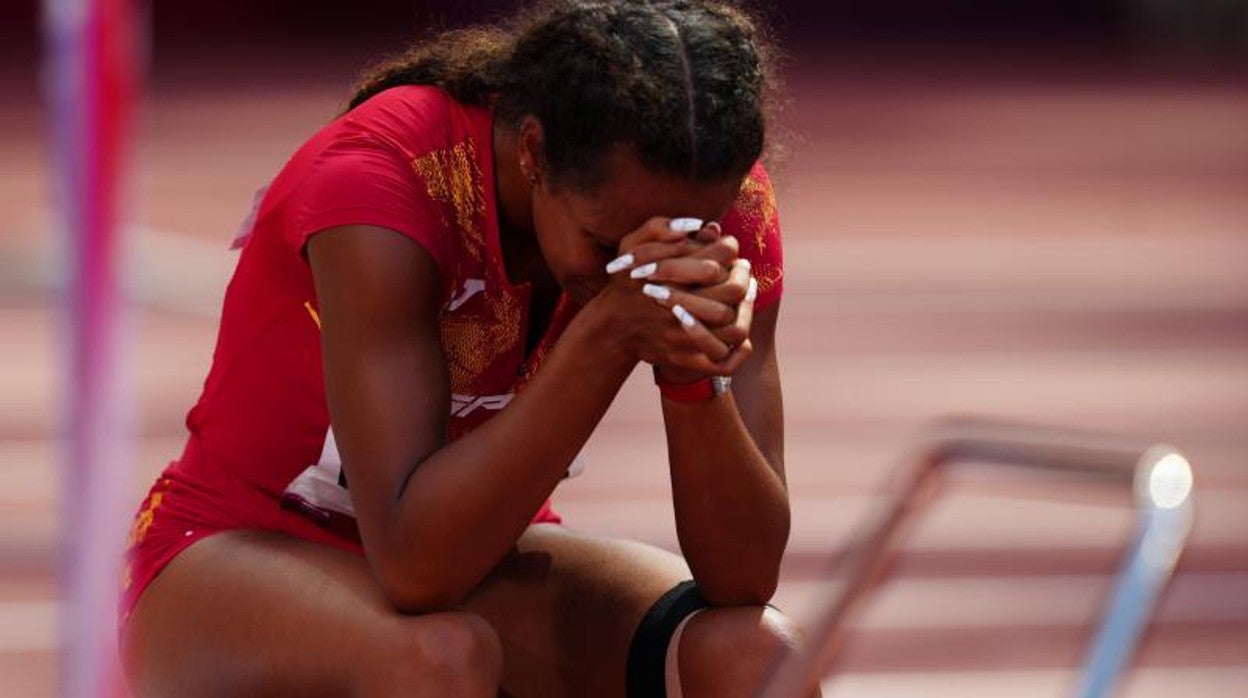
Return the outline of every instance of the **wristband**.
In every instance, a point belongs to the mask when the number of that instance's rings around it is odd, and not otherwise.
[[[703,402],[727,391],[731,383],[731,377],[712,376],[690,383],[676,383],[664,380],[657,366],[654,369],[655,384],[659,387],[662,397],[674,402],[689,403]]]

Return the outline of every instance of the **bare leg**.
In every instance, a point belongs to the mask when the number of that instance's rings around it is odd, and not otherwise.
[[[522,697],[576,695],[623,696],[628,648],[636,628],[653,603],[673,586],[691,576],[681,557],[643,544],[574,533],[557,526],[539,525],[531,527],[520,539],[516,553],[506,558],[466,602],[466,609],[487,619],[498,632],[504,648],[503,686],[510,695]],[[761,607],[707,609],[691,619],[682,632],[678,661],[681,689],[685,698],[753,695],[776,654],[796,642],[793,627],[779,612]]]
[[[633,632],[650,606],[675,584],[690,577],[682,558],[640,543],[580,535],[554,525],[534,525],[521,537],[515,553],[507,557],[466,601],[464,608],[487,619],[502,639],[504,658],[503,686],[509,695],[525,698],[539,696],[623,696],[627,655]]]
[[[684,629],[677,648],[681,696],[715,696],[726,698],[754,696],[758,694],[759,685],[782,652],[788,651],[798,644],[800,633],[792,621],[774,609],[766,607],[732,607],[706,610],[691,618]],[[817,688],[811,695],[820,697],[821,693]]]
[[[497,636],[485,621],[469,613],[441,613],[418,616],[399,615],[387,603],[361,557],[279,534],[234,530],[206,538],[181,553],[147,589],[131,617],[123,641],[123,661],[132,692],[140,698],[163,696],[436,696],[494,696],[502,661]]]
[[[131,617],[122,649],[127,675],[136,696],[393,696],[493,695],[500,683],[511,696],[623,695],[628,648],[637,625],[656,599],[690,575],[681,557],[638,543],[576,534],[557,526],[537,525],[525,533],[511,553],[465,602],[464,611],[413,616],[399,614],[388,605],[361,557],[277,534],[237,531],[206,538],[181,554],[149,587]],[[680,685],[686,698],[751,694],[775,653],[793,642],[789,623],[772,610],[745,607],[704,610],[686,624],[677,648]]]

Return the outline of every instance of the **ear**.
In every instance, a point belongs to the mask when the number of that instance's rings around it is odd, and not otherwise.
[[[540,122],[534,115],[526,115],[520,123],[517,144],[517,154],[522,166],[527,164],[538,177],[539,179],[543,176],[545,167],[544,158],[544,131]]]

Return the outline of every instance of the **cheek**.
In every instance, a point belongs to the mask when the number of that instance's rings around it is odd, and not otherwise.
[[[604,269],[605,263],[595,258],[572,269],[566,277],[560,280],[561,286],[577,301],[584,303],[596,296],[608,284],[609,278]]]
[[[582,227],[556,197],[539,196],[534,199],[533,218],[537,239],[549,270],[560,284],[582,283],[597,277],[605,278],[605,264],[611,260],[605,251],[586,237]]]
[[[587,254],[576,242],[563,232],[549,229],[537,236],[542,255],[547,267],[557,282],[562,285],[573,279],[588,275],[601,268],[592,254]]]
[[[586,245],[577,245],[576,251],[569,256],[569,266],[575,275],[581,277],[595,278],[599,277],[606,278],[605,266],[612,258],[597,246],[592,244]]]
[[[562,252],[563,256],[557,261],[548,260],[553,275],[560,286],[572,293],[582,301],[593,295],[604,286],[608,278],[604,267],[609,260],[595,247],[586,247],[578,245],[564,248]]]
[[[602,250],[595,245],[573,244],[562,247],[559,260],[548,260],[551,271],[559,285],[580,302],[585,302],[599,292],[605,285],[608,279],[605,269],[606,263],[610,261]]]
[[[568,223],[550,199],[540,196],[533,200],[533,221],[536,237],[543,257],[552,273],[559,279],[563,276],[568,265],[569,235]]]

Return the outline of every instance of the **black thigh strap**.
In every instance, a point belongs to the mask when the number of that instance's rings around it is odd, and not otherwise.
[[[697,610],[709,607],[695,583],[690,579],[675,586],[654,603],[641,622],[631,642],[627,663],[626,688],[628,698],[666,698],[666,657],[671,638],[682,621]]]

